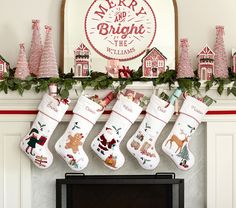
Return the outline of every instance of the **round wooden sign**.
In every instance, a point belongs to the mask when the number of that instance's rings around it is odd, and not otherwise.
[[[154,39],[156,34],[156,18],[153,10],[146,0],[95,0],[88,9],[85,19],[84,27],[87,39],[95,51],[102,56],[108,59],[115,59],[123,61],[133,59],[144,53],[146,49],[150,46]]]

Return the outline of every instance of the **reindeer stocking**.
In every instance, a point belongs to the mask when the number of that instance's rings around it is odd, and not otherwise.
[[[131,126],[135,121],[143,109],[137,104],[121,94],[113,108],[110,116],[104,127],[97,137],[92,141],[91,147],[98,156],[104,161],[104,165],[114,170],[116,170],[123,166],[125,159],[119,148],[120,143]]]
[[[56,142],[55,148],[58,154],[65,160],[68,165],[72,170],[79,171],[85,168],[88,164],[89,160],[86,154],[83,149],[83,145],[86,138],[94,125],[98,119],[102,114],[104,110],[103,106],[84,96],[80,96],[75,107],[73,111],[73,116],[65,132],[61,138]],[[109,95],[113,95],[112,93]]]
[[[191,168],[194,164],[194,156],[190,151],[188,146],[191,139],[191,135],[195,132],[205,114],[206,114],[208,107],[207,105],[193,97],[187,96],[180,110],[180,114],[176,121],[174,126],[171,132],[168,137],[164,142],[162,146],[163,151],[173,160],[179,169],[183,170],[187,170]]]
[[[63,100],[56,99],[48,94],[45,94],[38,108],[39,111],[35,120],[28,134],[21,140],[20,145],[21,149],[23,150],[36,166],[43,169],[48,168],[52,164],[53,158],[52,154],[48,148],[48,143],[51,136],[54,130],[58,124],[62,119],[65,113],[68,108],[69,101],[67,99]]]
[[[146,115],[144,119],[136,132],[128,142],[127,147],[129,151],[138,161],[141,166],[145,169],[151,170],[156,168],[159,163],[160,159],[158,153],[156,152],[155,145],[157,139],[162,130],[171,118],[174,112],[174,106],[156,96],[157,95],[152,95],[150,102],[146,110]]]

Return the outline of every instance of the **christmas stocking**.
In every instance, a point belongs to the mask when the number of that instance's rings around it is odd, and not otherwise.
[[[67,99],[63,100],[56,99],[48,94],[45,94],[38,108],[39,111],[35,120],[28,134],[21,140],[20,145],[21,149],[23,150],[36,166],[43,169],[47,168],[51,165],[53,161],[53,157],[51,153],[48,148],[48,143],[51,136],[54,130],[58,124],[61,120],[67,110],[69,105],[68,106],[69,101]]]
[[[138,161],[141,166],[145,169],[151,170],[156,168],[159,163],[160,159],[158,153],[156,152],[155,145],[156,141],[162,130],[171,118],[174,112],[174,106],[156,96],[157,95],[152,95],[150,102],[146,110],[146,115],[144,119],[136,132],[128,142],[127,147],[129,151]]]
[[[194,156],[190,151],[188,146],[191,139],[191,135],[195,132],[205,114],[206,114],[208,107],[207,105],[193,97],[187,96],[180,110],[180,114],[176,121],[174,126],[168,137],[164,142],[162,146],[163,151],[173,160],[179,169],[183,170],[187,170],[191,168],[194,164]]]
[[[85,168],[88,164],[89,160],[86,154],[83,149],[83,145],[86,138],[94,125],[98,119],[102,114],[104,110],[104,107],[90,99],[84,96],[80,96],[75,107],[73,111],[73,116],[65,132],[61,138],[56,142],[55,148],[58,154],[65,160],[68,165],[72,170],[79,171]]]
[[[97,137],[93,141],[91,144],[91,147],[100,158],[104,161],[104,165],[114,170],[116,170],[123,166],[125,159],[119,148],[121,142],[130,127],[135,121],[143,109],[137,104],[121,94],[113,108],[110,116],[104,127]]]

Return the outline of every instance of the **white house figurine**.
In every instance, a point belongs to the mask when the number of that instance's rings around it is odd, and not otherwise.
[[[232,54],[233,64],[232,69],[233,73],[236,73],[236,49],[232,49]]]
[[[4,79],[3,78],[4,73],[7,72],[8,68],[9,70],[10,65],[0,54],[0,80]]]
[[[90,56],[90,51],[82,42],[77,49],[74,52],[75,57],[74,62],[74,77],[89,77],[90,75],[90,61],[91,63]]]
[[[142,67],[143,77],[148,78],[156,78],[160,75],[159,74],[166,71],[166,62],[167,58],[156,48],[155,47],[151,49],[150,49],[142,60]]]
[[[213,50],[208,46],[207,45],[198,53],[197,58],[198,56],[198,75],[200,80],[211,80],[211,79],[214,74],[214,62],[215,54]]]

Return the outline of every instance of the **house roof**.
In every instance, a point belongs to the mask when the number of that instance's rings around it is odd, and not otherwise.
[[[232,50],[232,56],[236,55],[236,49],[234,47]]]
[[[77,49],[76,50],[76,51],[80,50],[89,51],[89,50],[82,42]]]
[[[0,54],[0,60],[4,61],[7,65],[10,65],[9,62],[7,62]]]
[[[154,50],[156,50],[161,56],[167,60],[167,58],[161,53],[163,52],[160,52],[156,47],[152,47],[154,48],[150,49],[142,59],[142,61]]]
[[[214,51],[207,45],[198,53],[197,57],[201,54],[211,54],[215,55]]]

